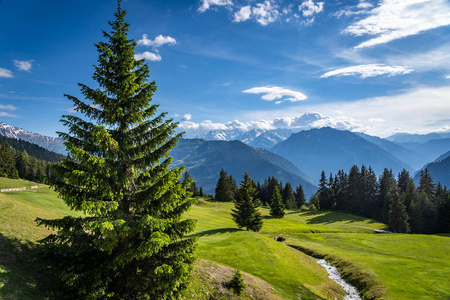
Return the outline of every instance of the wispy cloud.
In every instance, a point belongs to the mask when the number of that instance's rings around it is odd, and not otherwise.
[[[198,11],[202,13],[211,8],[211,6],[233,6],[233,2],[230,0],[202,0],[201,3],[200,8],[199,6]]]
[[[14,77],[11,71],[7,69],[1,68],[0,66],[0,78],[12,78]]]
[[[374,5],[364,0],[360,0],[360,4],[359,2],[356,6],[348,6],[332,14],[338,18],[342,18],[340,17],[345,16],[347,17],[349,16],[356,15],[366,14],[370,11],[368,9],[372,8],[373,6]]]
[[[9,105],[4,105],[0,104],[0,110],[7,110],[14,111],[18,109],[18,108],[12,105],[8,104]]]
[[[0,117],[17,117],[17,115],[12,114],[5,112],[0,111]]]
[[[161,61],[162,59],[162,58],[159,54],[147,51],[140,53],[136,53],[134,56],[135,60],[139,60],[143,59],[151,61]]]
[[[378,6],[367,12],[369,16],[357,21],[345,29],[343,32],[349,34],[357,36],[368,35],[375,37],[363,42],[355,47],[355,49],[360,49],[390,42],[391,41],[420,33],[424,31],[444,26],[450,25],[450,3],[446,0],[382,0]]]
[[[7,105],[0,104],[0,110],[4,110],[13,111],[17,110],[18,108],[14,106],[9,104]],[[7,112],[1,111],[0,112],[0,117],[18,117],[15,115]]]
[[[256,87],[249,89],[243,91],[243,93],[254,94],[265,94],[260,98],[267,101],[271,101],[278,100],[274,103],[279,104],[284,101],[296,102],[307,99],[307,96],[302,93],[298,91],[293,90],[276,86],[268,86],[264,87]]]
[[[14,66],[18,68],[19,71],[31,72],[30,71],[32,67],[32,64],[33,60],[25,61],[13,60]]]
[[[358,76],[363,79],[365,78],[384,75],[391,76],[402,75],[410,73],[414,71],[413,69],[401,66],[388,66],[380,64],[370,64],[366,65],[361,65],[343,68],[330,71],[322,75],[321,78],[327,78],[333,76],[339,77],[342,76]]]
[[[386,58],[386,62],[389,64],[394,64],[407,65],[412,67],[416,70],[420,71],[439,70],[450,70],[450,43],[428,51],[416,53],[403,53],[395,55],[392,55]]]

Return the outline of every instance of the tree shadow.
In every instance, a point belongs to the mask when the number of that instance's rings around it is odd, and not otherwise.
[[[0,234],[0,280],[1,290],[0,299],[62,299],[59,293],[62,289],[59,279],[55,273],[51,271],[50,262],[40,257],[41,246],[28,241],[26,242]]]
[[[279,219],[273,216],[268,215],[270,216],[268,216],[263,216],[262,215],[263,219],[270,220],[275,219]]]
[[[310,216],[316,216],[306,221],[307,224],[329,224],[339,222],[353,223],[361,220],[356,220],[359,218],[363,219],[363,217],[337,211],[326,211],[322,210],[320,211],[312,211],[305,213],[303,213],[303,215]],[[374,221],[369,222],[374,224]]]
[[[234,228],[218,228],[220,229],[216,229],[208,230],[193,234],[191,237],[202,237],[215,235],[220,234],[229,233],[233,232],[242,231],[242,229]]]

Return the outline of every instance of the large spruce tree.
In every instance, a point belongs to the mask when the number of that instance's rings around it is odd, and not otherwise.
[[[73,115],[64,115],[61,120],[68,128],[68,133],[59,133],[64,140],[69,156],[55,168],[60,177],[50,183],[71,209],[84,212],[86,217],[68,217],[52,220],[37,219],[38,225],[44,225],[57,231],[43,240],[53,260],[59,262],[62,270],[61,278],[69,289],[66,296],[78,299],[110,298],[117,299],[167,299],[178,298],[188,283],[194,257],[195,239],[183,237],[194,230],[195,220],[181,218],[183,213],[192,205],[188,184],[179,184],[183,170],[179,168],[170,168],[171,158],[168,153],[176,144],[181,135],[174,132],[177,124],[165,118],[165,113],[156,114],[158,106],[150,103],[156,88],[155,82],[149,82],[149,69],[144,60],[136,61],[134,57],[136,42],[128,38],[128,25],[124,20],[126,13],[119,2],[114,21],[108,22],[112,29],[110,33],[103,32],[106,41],[96,44],[99,55],[93,78],[98,82],[98,89],[79,84],[87,102],[66,94],[84,118]]]

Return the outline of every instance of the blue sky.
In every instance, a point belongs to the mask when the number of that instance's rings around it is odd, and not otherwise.
[[[128,12],[127,21],[131,24],[129,36],[137,41],[136,57],[146,58],[150,68],[151,80],[155,80],[159,89],[152,100],[160,105],[160,112],[167,111],[188,135],[219,129],[259,129],[293,128],[297,126],[296,120],[305,113],[318,112],[324,117],[313,126],[330,126],[384,137],[396,132],[425,132],[450,130],[450,0],[317,1],[311,0],[124,0],[122,6]],[[95,87],[95,82],[91,79],[97,59],[95,44],[103,39],[101,30],[110,31],[107,21],[112,19],[117,4],[111,0],[40,0],[0,0],[0,121],[35,132],[52,136],[65,129],[59,122],[61,115],[73,112],[72,104],[62,94],[80,96],[78,82]]]

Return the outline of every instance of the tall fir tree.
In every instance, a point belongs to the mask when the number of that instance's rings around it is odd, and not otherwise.
[[[18,172],[16,168],[16,164],[14,155],[12,150],[13,150],[7,142],[4,142],[0,147],[0,177],[5,177],[13,179],[17,179],[19,176],[18,177]]]
[[[233,184],[233,179],[228,176],[227,172],[223,169],[222,168],[219,174],[219,178],[216,185],[215,192],[215,199],[216,201],[225,202],[232,202],[234,198],[235,194],[235,190]]]
[[[194,230],[195,220],[182,218],[183,213],[189,209],[194,200],[189,198],[188,185],[178,183],[184,169],[178,168],[169,168],[172,159],[168,152],[175,147],[181,135],[174,132],[177,124],[165,118],[166,113],[156,115],[157,105],[150,103],[156,88],[155,82],[149,82],[149,69],[144,60],[135,61],[134,54],[136,42],[128,38],[129,24],[125,22],[126,13],[119,2],[114,21],[109,22],[111,33],[103,32],[105,40],[95,45],[99,54],[93,77],[100,87],[94,89],[79,83],[86,102],[66,94],[83,118],[73,115],[62,116],[62,123],[68,127],[68,133],[59,133],[64,140],[69,156],[55,168],[59,178],[50,182],[59,195],[70,208],[85,213],[86,217],[68,217],[52,220],[37,219],[38,225],[44,225],[57,231],[43,240],[53,260],[59,262],[62,272],[61,277],[69,290],[66,295],[78,299],[110,298],[119,299],[170,299],[179,297],[188,284],[194,260],[195,239],[184,236]]]
[[[302,206],[306,204],[306,199],[302,185],[300,185],[296,188],[295,197],[297,205],[297,208],[301,208]]]
[[[251,180],[247,172],[245,172],[244,177],[245,178],[241,181],[241,185],[238,191],[239,196],[234,200],[234,204],[235,208],[232,211],[232,219],[235,221],[239,228],[246,228],[246,230],[259,231],[262,227],[263,223],[261,214],[259,210],[260,205],[260,201],[256,197],[256,189],[254,184]]]
[[[397,189],[393,189],[388,192],[386,196],[389,200],[390,206],[388,217],[388,224],[391,231],[402,233],[410,233],[410,227],[408,221],[408,215],[406,210],[406,206],[404,205],[405,197],[405,193],[400,193]]]
[[[283,192],[282,199],[283,197],[283,202],[288,209],[296,209],[297,207],[297,205],[294,193],[291,185],[288,181],[285,185],[285,189],[284,187]]]
[[[319,188],[317,192],[318,200],[319,198],[320,208],[323,209],[332,209],[333,207],[333,198],[332,198],[330,186],[328,182],[324,171],[322,171],[321,176],[319,182]]]
[[[283,218],[285,213],[284,211],[284,207],[281,195],[278,188],[278,185],[275,185],[271,199],[270,206],[270,215],[276,218]]]

